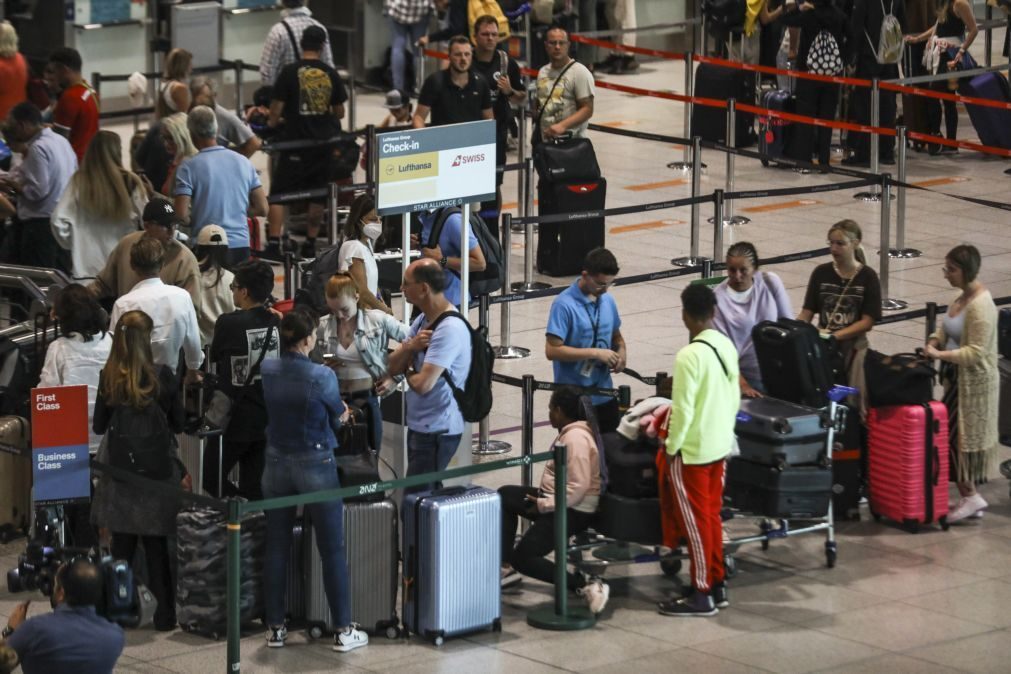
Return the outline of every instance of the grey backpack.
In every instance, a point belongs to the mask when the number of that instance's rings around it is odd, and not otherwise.
[[[892,12],[894,8],[894,0],[893,0],[887,12],[884,7],[884,1],[881,0],[883,18],[879,34],[877,48],[865,30],[865,36],[879,64],[897,64],[901,60],[905,44],[903,32],[900,23],[897,18]]]

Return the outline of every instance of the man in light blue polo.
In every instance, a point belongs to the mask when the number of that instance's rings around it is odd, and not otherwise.
[[[470,370],[471,348],[470,332],[461,315],[444,295],[447,279],[451,276],[435,260],[423,258],[414,262],[405,270],[402,287],[406,300],[422,311],[411,326],[408,339],[389,357],[390,375],[405,374],[408,387],[405,398],[408,433],[408,475],[415,475],[447,468],[459,445],[464,428],[464,419],[444,374],[449,376],[457,388],[464,388]]]
[[[626,363],[626,346],[620,331],[621,321],[614,299],[607,292],[619,271],[616,259],[610,251],[602,247],[591,250],[586,256],[580,277],[554,300],[551,307],[546,333],[546,358],[553,362],[555,383],[587,387],[612,388],[611,373],[623,370]],[[615,431],[621,418],[617,399],[604,395],[592,395],[591,399],[595,408],[601,433]]]
[[[431,241],[433,228],[442,213],[442,209],[421,214],[422,231],[417,241],[420,245],[421,257],[435,260],[445,271],[446,285],[444,293],[445,299],[453,306],[460,306],[461,286],[460,271],[462,266],[461,247],[462,214],[458,209],[447,217],[439,233],[437,242]],[[474,233],[471,228],[468,232],[469,270],[473,272],[483,271],[486,267],[486,260]],[[468,297],[468,306],[472,298]]]
[[[217,224],[225,229],[229,244],[228,267],[234,266],[250,257],[250,241],[247,217],[265,217],[268,209],[266,196],[256,171],[248,159],[217,144],[218,125],[214,111],[206,106],[196,106],[188,113],[187,126],[198,154],[183,161],[177,169],[174,191],[174,206],[177,216],[190,224],[192,236],[196,236],[201,228],[208,224]]]

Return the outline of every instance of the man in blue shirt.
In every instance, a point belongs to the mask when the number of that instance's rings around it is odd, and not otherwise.
[[[121,627],[96,614],[96,605],[102,600],[103,586],[100,570],[90,560],[78,559],[60,567],[56,575],[52,596],[53,612],[26,620],[29,601],[24,602],[15,607],[3,632],[6,645],[17,653],[23,672],[28,674],[76,671],[98,674],[111,673],[124,647],[125,637]]]
[[[433,227],[441,211],[437,210],[421,214],[422,231],[415,243],[420,244],[422,257],[431,259],[438,263],[440,267],[450,272],[445,275],[446,282],[444,296],[448,303],[454,306],[460,306],[461,285],[460,272],[462,264],[461,257],[461,244],[462,214],[458,212],[449,215],[441,230],[438,241],[434,247],[429,247]],[[486,261],[473,230],[469,228],[468,234],[469,268],[471,272],[483,271],[486,267]],[[468,296],[467,307],[472,298]]]
[[[621,320],[613,297],[606,293],[619,271],[616,257],[606,248],[595,248],[586,255],[580,277],[567,289],[557,296],[551,307],[546,333],[546,358],[553,362],[555,383],[589,387],[612,388],[611,372],[623,371],[626,363],[626,347],[620,331]],[[601,432],[615,431],[621,418],[617,399],[604,395],[592,395],[591,399],[595,407]]]
[[[409,388],[406,394],[406,420],[408,428],[408,476],[447,468],[459,445],[464,428],[464,420],[452,391],[443,374],[447,373],[457,388],[464,388],[469,372],[472,352],[469,329],[444,294],[448,276],[438,263],[430,259],[420,259],[411,264],[405,272],[402,287],[406,300],[422,311],[411,326],[408,339],[389,357],[390,375],[405,374]]]
[[[198,154],[182,162],[177,169],[174,190],[174,206],[177,216],[191,225],[191,236],[196,237],[200,229],[207,224],[217,224],[225,229],[229,245],[228,268],[250,258],[250,240],[247,216],[258,217],[266,216],[268,211],[267,199],[255,169],[246,157],[217,145],[218,126],[214,111],[205,106],[196,106],[188,113],[187,126]]]

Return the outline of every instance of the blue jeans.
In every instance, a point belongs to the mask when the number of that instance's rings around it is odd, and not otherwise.
[[[391,68],[394,88],[410,92],[415,89],[416,82],[406,83],[405,78],[406,65],[403,51],[408,50],[417,58],[419,52],[415,46],[419,39],[425,35],[428,22],[428,16],[425,20],[412,24],[402,24],[390,18],[391,38]]]
[[[454,455],[460,442],[461,434],[431,433],[422,433],[408,429],[408,465],[407,474],[411,476],[436,471],[446,470]],[[409,488],[405,491],[419,491],[440,488],[441,482]]]
[[[341,500],[311,504],[305,507],[316,533],[317,548],[322,561],[324,588],[335,626],[339,628],[350,624],[350,589],[345,547],[343,505]],[[262,479],[262,490],[265,498],[281,497],[340,487],[334,457],[330,449],[312,450],[295,454],[285,454],[268,446],[266,453],[266,463]],[[296,506],[266,510],[267,531],[264,579],[265,616],[268,625],[280,625],[284,623],[286,604],[287,575],[296,513]]]

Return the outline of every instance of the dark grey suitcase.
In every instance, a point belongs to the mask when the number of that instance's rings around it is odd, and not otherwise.
[[[832,493],[833,477],[831,468],[818,466],[787,466],[783,469],[736,458],[727,463],[723,502],[730,507],[756,515],[777,518],[817,518],[826,516]]]
[[[764,397],[755,399],[743,398],[735,429],[742,459],[774,466],[799,465],[823,463],[826,457],[827,428],[820,410],[772,398]]]
[[[481,487],[452,487],[432,492],[415,492],[404,496],[404,627],[411,631],[432,640],[438,647],[446,637],[489,628],[501,630],[501,501],[497,492]]]
[[[344,503],[345,540],[351,591],[351,619],[367,632],[384,634],[389,638],[396,638],[400,633],[396,609],[398,570],[398,548],[397,507],[391,499],[375,502]],[[313,638],[334,631],[330,608],[324,592],[322,563],[316,545],[315,528],[305,535],[306,583],[306,620]]]
[[[607,490],[600,498],[597,529],[603,535],[620,540],[633,542],[645,545],[659,545],[663,543],[663,536],[659,498],[628,498]]]

